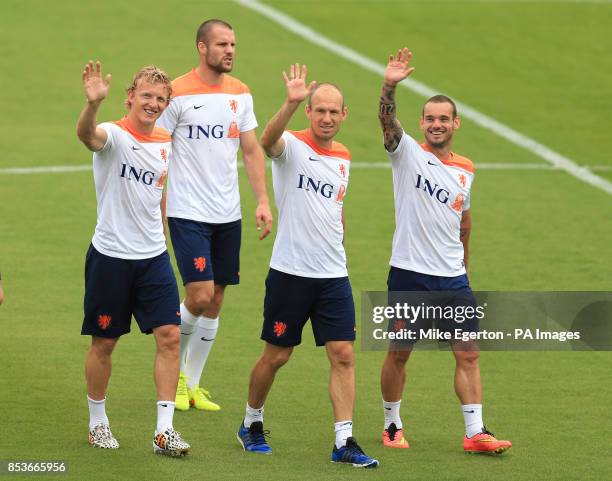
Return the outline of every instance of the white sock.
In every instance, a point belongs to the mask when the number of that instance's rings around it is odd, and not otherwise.
[[[462,406],[462,410],[463,412],[466,430],[466,435],[469,439],[476,434],[480,433],[483,429],[482,410],[482,404],[467,404]]]
[[[89,422],[89,426],[90,430],[95,426],[99,424],[109,424],[109,421],[105,411],[105,404],[106,398],[99,400],[94,400],[87,396],[89,411],[90,418]]]
[[[394,402],[386,402],[383,398],[384,418],[384,428],[385,430],[389,428],[390,424],[395,423],[397,429],[402,429],[403,425],[400,416],[400,410],[401,400]]]
[[[244,427],[249,428],[253,422],[263,422],[263,415],[264,407],[258,408],[260,409],[253,408],[249,406],[247,401],[246,408],[246,412],[244,420]]]
[[[162,400],[157,402],[157,421],[156,434],[164,431],[169,428],[173,428],[173,418],[175,407],[175,401],[166,401]]]
[[[184,371],[187,377],[187,385],[189,389],[193,389],[197,385],[199,385],[200,378],[215,339],[219,323],[219,318],[212,319],[202,316],[198,318],[188,345],[186,363]]]
[[[185,306],[183,301],[180,306],[181,318],[181,324],[180,329],[181,333],[180,344],[180,370],[184,372],[188,345],[192,333],[198,317],[193,315]]]
[[[335,442],[336,448],[340,449],[342,447],[346,445],[346,442],[349,437],[352,437],[352,431],[353,423],[351,420],[334,422],[335,435],[336,439]]]

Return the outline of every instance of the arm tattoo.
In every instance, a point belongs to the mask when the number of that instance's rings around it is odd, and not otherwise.
[[[396,87],[384,84],[381,93],[379,107],[379,118],[384,136],[384,144],[386,149],[391,152],[397,149],[403,133],[401,126],[395,115],[395,91]]]
[[[468,228],[460,228],[460,238],[461,242],[465,242],[469,237],[470,231],[472,229]]]

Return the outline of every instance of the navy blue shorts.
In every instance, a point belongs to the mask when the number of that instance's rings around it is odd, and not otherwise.
[[[351,287],[348,277],[322,279],[297,276],[270,269],[266,282],[266,291],[264,303],[264,322],[260,338],[274,345],[284,347],[300,345],[302,331],[306,322],[310,318],[316,345],[322,346],[329,341],[355,341],[355,311]]]
[[[85,273],[84,317],[81,334],[110,338],[115,338],[130,332],[131,319],[133,315],[143,333],[150,334],[154,328],[169,324],[180,325],[180,303],[176,281],[168,252],[152,258],[139,260],[128,260],[111,257],[101,254],[91,245],[86,255]]]
[[[217,285],[232,285],[239,284],[240,268],[241,220],[228,223],[213,224],[184,219],[168,217],[168,224],[172,243],[177,263],[184,285],[193,282],[213,280]]]
[[[422,311],[428,314],[413,321],[405,319],[390,319],[389,330],[397,331],[403,328],[415,332],[413,341],[407,340],[403,342],[414,342],[420,338],[423,330],[430,329],[434,326],[442,332],[453,332],[457,330],[468,332],[479,332],[479,320],[476,314],[477,304],[466,274],[454,277],[435,276],[402,269],[391,266],[388,277],[388,305],[407,304],[417,307],[421,305]]]

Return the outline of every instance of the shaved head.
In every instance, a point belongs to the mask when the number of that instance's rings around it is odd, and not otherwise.
[[[340,88],[336,85],[332,83],[325,82],[323,83],[319,83],[313,90],[311,94],[308,98],[308,106],[312,107],[313,99],[317,99],[322,96],[324,96],[326,100],[331,100],[335,98],[340,98],[341,108],[344,109],[344,99],[343,94]]]
[[[230,30],[233,30],[232,26],[228,23],[222,20],[218,19],[209,19],[201,24],[196,33],[196,46],[201,42],[208,44],[211,31],[216,26],[221,26],[226,28]]]

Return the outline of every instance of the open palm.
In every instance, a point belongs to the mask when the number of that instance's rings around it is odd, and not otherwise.
[[[310,84],[306,85],[307,68],[305,64],[301,66],[297,63],[290,66],[290,72],[288,77],[285,71],[283,72],[283,76],[287,90],[288,101],[292,103],[295,102],[299,103],[306,99],[312,92],[316,85],[315,81],[310,82]]]
[[[86,65],[82,75],[84,89],[88,102],[101,102],[108,94],[110,86],[111,75],[107,74],[105,78],[103,78],[102,71],[102,67],[100,62],[89,61]]]
[[[415,70],[414,67],[410,67],[409,63],[412,57],[412,53],[406,48],[398,50],[397,57],[390,55],[388,63],[384,73],[384,81],[393,85],[398,83],[407,77]]]

